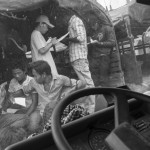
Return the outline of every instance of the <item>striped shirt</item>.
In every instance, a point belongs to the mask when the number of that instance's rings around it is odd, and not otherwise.
[[[88,51],[87,46],[87,40],[85,27],[81,19],[74,15],[73,15],[70,20],[69,22],[68,33],[69,31],[69,36],[70,38],[74,38],[77,37],[77,39],[81,42],[77,43],[71,42],[69,44],[69,50],[70,62],[72,62],[78,59],[87,59],[87,55]]]

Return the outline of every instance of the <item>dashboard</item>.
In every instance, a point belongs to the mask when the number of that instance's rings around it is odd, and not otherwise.
[[[73,149],[74,150],[110,150],[105,143],[105,141],[104,141],[106,137],[110,134],[111,131],[114,127],[114,123],[112,119],[111,121],[110,121],[99,126],[95,124],[95,126],[91,127],[89,127],[89,129],[81,133],[76,136],[75,136],[69,140],[68,140],[70,144]],[[57,150],[57,148],[54,145],[44,150]]]
[[[69,143],[73,149],[74,150],[110,150],[106,143],[105,144],[105,139],[111,132],[114,128],[115,127],[114,122],[114,106],[110,106],[110,107],[97,112],[82,119],[79,119],[63,126],[63,131]],[[148,141],[150,142],[150,111],[149,113],[150,108],[147,102],[143,102],[139,100],[133,99],[128,103],[130,103],[129,107],[130,113],[130,122],[133,127]],[[24,150],[28,149],[45,150],[58,150],[54,143],[52,136],[52,133],[48,131],[48,132],[40,136],[40,135],[36,137],[22,143],[21,142],[19,146],[17,146],[18,148],[9,148],[6,150]]]
[[[114,119],[108,119],[110,120],[105,122],[98,121],[88,127],[84,132],[77,134],[77,135],[70,138],[68,138],[69,143],[73,149],[74,150],[110,150],[110,149],[105,142],[105,139],[110,133],[114,128]],[[148,113],[147,109],[144,108],[146,107],[142,107],[138,106],[137,109],[132,110],[130,113],[130,120],[133,127],[146,139],[150,142],[150,113]],[[44,150],[56,150],[58,149],[54,146],[56,145],[52,145],[46,149]],[[109,113],[108,118],[111,117]]]
[[[88,129],[81,133],[75,136],[70,138],[70,139],[68,138],[69,143],[73,149],[74,150],[110,150],[110,149],[105,142],[105,139],[110,133],[114,128],[114,119],[102,123],[99,121],[95,122],[93,125],[88,127]],[[146,107],[140,107],[130,112],[130,118],[131,124],[146,140],[150,142],[150,113],[148,113],[147,109],[144,108]],[[48,148],[44,150],[57,150],[57,148],[53,145]]]

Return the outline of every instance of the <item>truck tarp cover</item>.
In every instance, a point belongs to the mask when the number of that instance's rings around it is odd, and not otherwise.
[[[128,15],[132,18],[131,19],[135,20],[140,23],[149,23],[150,25],[150,6],[141,4],[134,2],[133,2],[129,3],[129,4],[122,7],[118,9],[110,11],[109,13],[113,21],[116,21],[123,16]]]
[[[36,8],[49,1],[50,0],[0,0],[0,11],[15,11],[27,9]]]
[[[78,10],[79,11],[83,11],[83,13],[91,10],[94,11],[95,15],[99,16],[100,19],[101,17],[101,22],[107,24],[111,24],[110,20],[108,18],[108,14],[106,15],[105,9],[98,3],[92,0],[0,0],[0,11],[10,11],[15,12],[24,11],[28,10],[31,11],[35,9],[43,6],[47,3],[52,4],[53,2],[57,2],[58,3],[60,7],[70,8],[75,10],[75,12],[77,8]]]
[[[129,16],[130,24],[131,31],[133,36],[136,37],[138,35],[142,35],[146,30],[149,27],[150,23],[150,6],[137,3],[133,1],[130,2],[130,3],[123,6],[117,9],[110,11],[109,12],[110,15],[112,19],[113,23],[115,27],[115,31],[116,33],[117,39],[122,39],[126,37],[127,37],[127,31],[126,33],[125,23],[123,19],[124,18],[128,16]]]

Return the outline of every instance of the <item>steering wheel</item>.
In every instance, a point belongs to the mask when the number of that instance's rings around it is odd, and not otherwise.
[[[72,149],[64,135],[62,131],[61,126],[60,119],[61,121],[61,115],[68,104],[81,97],[86,96],[97,94],[113,94],[115,98],[114,104],[115,102],[115,112],[114,110],[115,116],[115,127],[118,127],[119,124],[125,121],[130,122],[129,119],[129,113],[127,97],[134,98],[138,99],[143,101],[150,102],[150,100],[149,96],[143,94],[128,90],[117,88],[87,88],[89,89],[85,89],[78,91],[77,91],[71,94],[58,103],[55,108],[52,115],[52,133],[54,141],[56,145],[59,150],[72,150]]]

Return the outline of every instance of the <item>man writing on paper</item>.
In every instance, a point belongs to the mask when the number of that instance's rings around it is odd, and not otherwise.
[[[89,45],[89,49],[91,49],[89,52],[90,69],[91,69],[92,76],[94,80],[95,86],[109,86],[110,84],[110,71],[111,55],[112,51],[113,53],[113,48],[114,48],[116,44],[115,41],[115,35],[112,27],[106,24],[99,22],[97,17],[90,15],[90,22],[91,28],[93,35],[91,38],[92,39],[90,44]]]
[[[50,38],[52,39],[47,41],[49,42],[46,42],[45,38],[44,40],[43,34],[45,34],[48,30],[48,28],[52,28],[55,26],[51,24],[47,16],[43,15],[39,16],[36,20],[35,25],[35,30],[32,32],[31,37],[31,47],[32,57],[32,61],[42,60],[47,61],[50,66],[51,66],[53,76],[54,75],[58,75],[57,69],[55,63],[51,54],[50,50],[54,50],[52,48],[57,42],[56,38]]]

